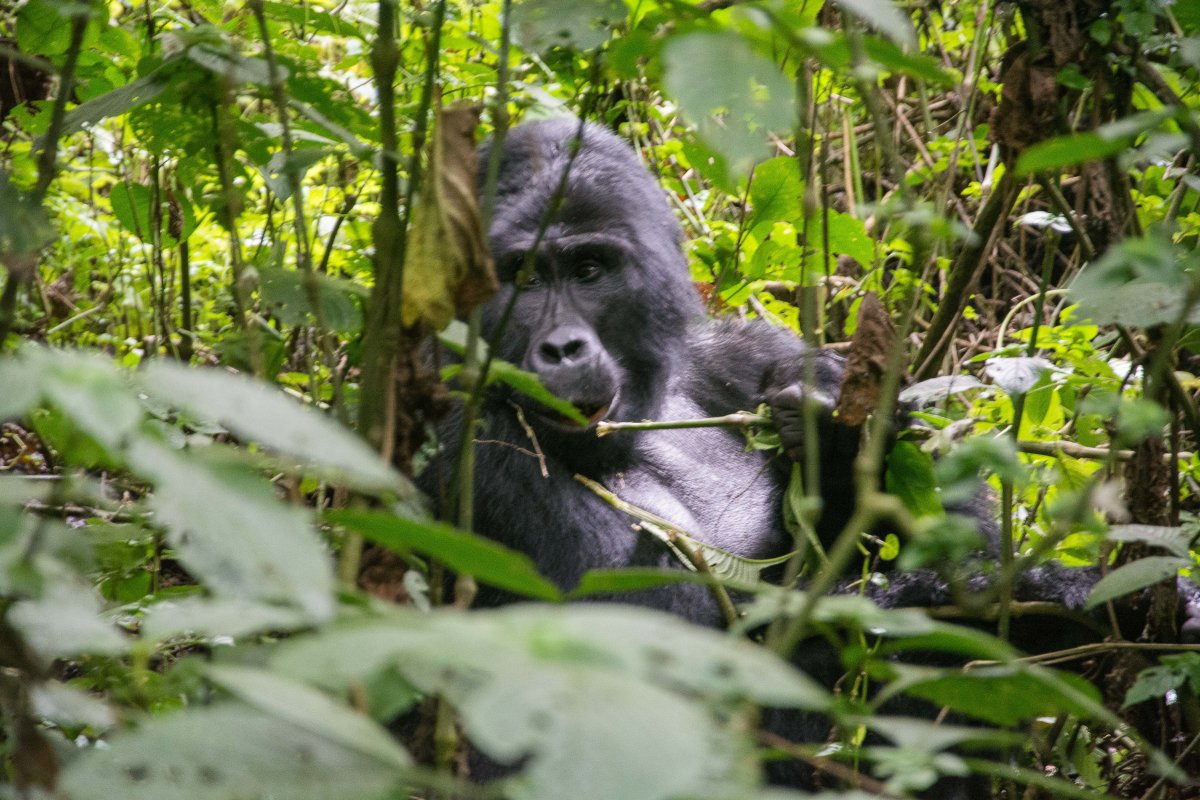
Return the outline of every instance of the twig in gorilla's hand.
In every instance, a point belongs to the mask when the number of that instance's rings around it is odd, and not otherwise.
[[[682,420],[627,422],[599,421],[596,425],[596,436],[601,437],[620,431],[637,431],[712,427],[745,428],[772,424],[769,417],[748,412],[736,412],[723,416]]]

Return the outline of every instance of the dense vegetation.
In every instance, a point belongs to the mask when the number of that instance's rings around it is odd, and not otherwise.
[[[1200,648],[1178,644],[1175,579],[1197,568],[1197,359],[1200,324],[1200,4],[1183,0],[988,0],[896,5],[884,0],[427,0],[177,1],[26,0],[0,8],[0,259],[6,270],[0,310],[0,644],[4,796],[163,798],[491,796],[542,798],[796,797],[762,785],[762,762],[785,752],[816,767],[825,785],[892,797],[922,791],[943,775],[990,775],[996,797],[1190,797],[1200,770]],[[988,592],[934,612],[879,610],[860,596],[806,597],[759,582],[753,563],[715,559],[708,577],[754,597],[729,637],[630,607],[571,604],[523,558],[466,532],[470,514],[432,521],[410,480],[430,455],[432,423],[448,398],[420,351],[434,333],[468,357],[439,376],[464,396],[487,380],[539,392],[527,374],[497,361],[480,377],[478,329],[462,323],[485,281],[471,269],[482,208],[457,193],[471,149],[442,131],[472,115],[460,103],[481,105],[480,137],[532,117],[572,113],[618,129],[658,176],[685,226],[694,280],[714,313],[766,318],[820,344],[843,346],[859,329],[895,327],[876,357],[884,393],[911,375],[903,400],[925,406],[880,469],[905,508],[877,551],[907,567],[958,564],[976,542],[942,507],[991,481],[1007,550]],[[1012,617],[1029,612],[1007,594],[1016,570],[1044,558],[1106,569],[1089,602],[1134,604],[1141,624],[1097,645],[1025,660],[1004,640]],[[746,632],[773,622],[833,641],[847,670],[838,686],[816,686]],[[757,727],[765,706],[824,713],[839,733],[826,744],[783,742]],[[504,786],[466,784],[463,733],[494,758],[533,755]],[[973,727],[879,714],[881,699],[905,692],[977,721]],[[602,594],[680,578],[647,572],[590,574],[574,595]],[[472,579],[547,602],[469,614]],[[946,652],[969,668],[905,666],[891,655]],[[799,526],[816,510],[798,485],[787,499]],[[846,547],[868,581],[884,580],[878,562]],[[776,447],[769,425],[754,426],[749,446]],[[400,741],[385,726],[414,707]],[[991,618],[998,636],[956,621]]]

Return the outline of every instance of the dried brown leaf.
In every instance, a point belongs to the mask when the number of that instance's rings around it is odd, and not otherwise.
[[[885,373],[890,352],[895,342],[895,331],[891,320],[876,294],[869,293],[864,296],[859,308],[857,327],[850,346],[836,409],[836,417],[839,423],[848,426],[861,426],[879,403],[881,378]]]
[[[498,287],[482,228],[475,189],[477,158],[474,136],[479,117],[479,106],[461,104],[438,110],[424,192],[414,207],[405,258],[402,318],[407,327],[419,322],[431,329],[440,330],[457,314],[463,314],[488,299]]]

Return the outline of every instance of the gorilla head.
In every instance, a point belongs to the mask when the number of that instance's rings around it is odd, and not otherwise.
[[[699,299],[690,282],[681,246],[682,234],[658,185],[626,145],[599,127],[566,118],[527,124],[512,130],[504,141],[490,240],[502,288],[485,309],[485,327],[491,335],[511,297],[518,271],[531,257],[536,271],[522,288],[497,355],[537,374],[551,392],[572,402],[594,422],[602,418],[630,420],[654,416],[672,370],[684,350],[688,322],[702,313]],[[530,420],[545,447],[576,449],[578,440],[587,435],[589,452],[595,456],[617,445],[598,446],[592,433],[525,399],[518,401],[532,410]],[[579,149],[572,159],[573,142],[582,134]]]

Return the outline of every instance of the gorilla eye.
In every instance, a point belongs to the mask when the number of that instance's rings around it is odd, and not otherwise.
[[[585,260],[578,263],[574,269],[574,276],[576,280],[584,283],[591,282],[599,278],[604,272],[603,266],[594,260]]]

